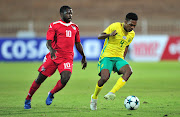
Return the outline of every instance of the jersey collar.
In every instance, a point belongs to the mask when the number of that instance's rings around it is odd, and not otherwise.
[[[59,23],[66,26],[69,26],[74,23],[71,22],[67,23],[63,21],[60,19],[60,20],[53,23],[54,24]]]
[[[124,33],[128,33],[124,28],[124,23],[121,23],[121,26]]]

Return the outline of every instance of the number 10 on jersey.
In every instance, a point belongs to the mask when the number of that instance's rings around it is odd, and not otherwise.
[[[66,37],[72,37],[72,33],[71,30],[66,30]]]

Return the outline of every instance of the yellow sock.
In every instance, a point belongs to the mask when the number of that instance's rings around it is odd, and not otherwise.
[[[113,93],[117,92],[120,88],[124,86],[126,82],[122,77],[120,77],[110,92],[114,92]]]
[[[103,87],[104,86],[99,87],[97,82],[96,87],[94,93],[92,97],[93,99],[97,99],[97,97],[99,93]]]

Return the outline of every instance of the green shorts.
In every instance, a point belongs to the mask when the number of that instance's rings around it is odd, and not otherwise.
[[[101,70],[104,69],[108,69],[110,74],[111,74],[112,71],[117,72],[119,74],[120,74],[119,71],[120,68],[129,63],[127,61],[122,59],[123,58],[115,57],[105,57],[100,61],[98,63],[98,67],[99,75],[100,77]]]

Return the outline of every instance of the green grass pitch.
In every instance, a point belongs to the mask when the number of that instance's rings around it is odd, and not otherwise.
[[[97,62],[88,62],[88,66],[86,70],[81,70],[81,66],[80,62],[74,62],[73,73],[70,80],[65,88],[56,94],[54,99],[52,105],[46,106],[45,102],[48,92],[54,87],[56,83],[60,78],[58,71],[52,76],[46,80],[36,92],[32,99],[32,109],[28,110],[24,110],[24,104],[25,98],[27,94],[32,83],[38,74],[37,70],[41,63],[42,62],[34,62],[0,63],[0,116],[5,117],[40,117],[44,116],[53,117],[127,117],[162,117],[166,116],[171,117],[180,117],[180,62],[171,61],[165,61],[161,62],[145,62],[139,63],[133,62],[129,62],[133,70],[133,74],[128,81],[124,87],[119,90],[116,94],[116,99],[113,101],[106,101],[103,97],[113,86],[119,77],[118,75],[112,73],[110,78],[100,93],[98,99],[98,111],[91,111],[89,106],[90,102],[90,97],[94,90],[96,84],[100,77],[97,74]],[[133,95],[137,96],[140,100],[140,107],[136,110],[127,110],[124,106],[124,100],[128,95]]]

